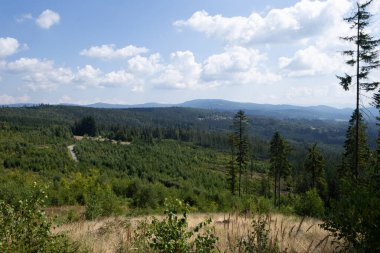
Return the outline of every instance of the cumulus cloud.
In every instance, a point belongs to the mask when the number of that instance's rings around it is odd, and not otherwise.
[[[271,72],[261,65],[261,63],[267,60],[265,55],[254,49],[237,46],[226,47],[224,52],[220,54],[216,54],[209,57],[205,60],[203,70],[203,79],[206,81],[217,82],[220,84],[237,84],[260,83],[269,83],[277,81],[281,79],[281,77]]]
[[[95,58],[107,59],[124,58],[129,58],[129,57],[148,52],[148,49],[147,49],[143,47],[138,47],[131,45],[118,49],[116,49],[114,44],[105,44],[107,45],[95,46],[88,48],[90,49],[85,49],[80,52],[80,55],[82,55]]]
[[[155,53],[148,56],[150,57],[145,57],[138,55],[128,60],[128,70],[133,73],[142,77],[145,76],[149,76],[154,74],[160,71],[163,67],[161,63],[160,64],[161,58],[161,57],[159,53]]]
[[[333,53],[327,54],[317,48],[313,46],[306,47],[308,48],[298,50],[293,57],[279,57],[279,67],[285,72],[287,76],[291,77],[312,76],[330,74],[338,72],[336,71],[341,71],[345,69],[344,60],[339,53]]]
[[[36,20],[36,24],[41,28],[44,29],[48,29],[52,26],[59,23],[60,21],[60,15],[56,12],[53,11],[49,9],[43,11]]]
[[[101,70],[90,65],[86,65],[86,66],[82,68],[78,68],[75,78],[76,83],[77,83],[79,88],[84,89],[91,87],[98,87],[102,88],[109,87],[115,87],[132,85],[134,80],[134,76],[130,73],[125,70],[112,71],[108,73],[103,73]]]
[[[153,80],[157,87],[162,88],[172,88],[176,89],[195,88],[199,84],[199,80],[201,72],[201,65],[195,61],[195,58],[192,52],[188,51],[178,51],[171,54],[171,63],[167,65],[157,78]]]
[[[42,60],[35,58],[21,58],[15,61],[6,63],[4,68],[9,72],[20,76],[22,81],[26,83],[28,87],[32,90],[51,90],[56,89],[59,85],[64,84],[68,84],[72,81],[74,77],[72,72],[70,69],[61,67],[56,68],[53,62],[48,60]]]
[[[10,104],[21,103],[25,103],[30,101],[30,97],[26,95],[22,96],[12,96],[5,94],[1,94],[0,97],[0,104]]]
[[[20,46],[19,42],[15,39],[10,37],[5,37],[7,38],[0,38],[0,58],[3,58],[11,55],[17,52]]]
[[[213,37],[220,38],[230,43],[237,43],[241,44],[252,43],[287,43],[297,41],[314,36],[316,36],[329,29],[334,29],[336,23],[340,22],[342,14],[346,13],[350,9],[351,5],[350,1],[346,0],[334,0],[320,1],[302,0],[291,7],[280,9],[272,9],[265,15],[254,12],[247,17],[241,16],[229,17],[225,17],[221,15],[211,15],[205,11],[197,11],[188,20],[179,20],[174,22],[174,26],[179,27],[188,27],[196,31],[204,33],[208,36]]]

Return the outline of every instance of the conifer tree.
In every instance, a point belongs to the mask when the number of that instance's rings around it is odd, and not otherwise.
[[[363,121],[362,113],[357,113],[356,110],[353,113],[349,122],[349,126],[346,135],[346,139],[344,145],[344,150],[341,169],[340,167],[339,172],[339,176],[344,177],[351,180],[355,180],[360,179],[364,172],[370,164],[370,150],[367,143],[366,131],[366,127]],[[356,118],[359,114],[359,132],[358,136],[359,152],[356,156],[356,147],[355,149],[356,141]],[[356,162],[357,162],[359,169],[356,169]]]
[[[325,162],[323,157],[320,151],[317,146],[317,142],[315,144],[308,148],[308,153],[307,158],[305,162],[305,168],[311,175],[311,188],[315,188],[318,190],[319,194],[323,196],[325,193],[327,188],[327,184],[325,178]]]
[[[357,1],[357,9],[353,15],[343,20],[347,21],[351,26],[351,28],[355,33],[354,35],[343,37],[341,39],[352,43],[355,45],[355,49],[344,50],[342,53],[350,58],[345,63],[355,68],[354,74],[346,74],[343,76],[336,76],[345,90],[349,90],[353,83],[356,85],[356,108],[355,137],[354,154],[353,152],[354,174],[355,178],[357,178],[359,173],[359,152],[361,154],[359,142],[359,114],[360,90],[370,91],[375,89],[379,86],[379,82],[371,81],[369,79],[369,75],[372,70],[380,67],[380,62],[378,59],[378,52],[377,48],[380,43],[380,40],[376,39],[370,35],[367,29],[370,23],[371,17],[371,13],[367,11],[368,6],[374,1],[370,0],[362,4]],[[374,99],[380,106],[380,95],[379,92],[374,95]],[[352,80],[356,79],[355,82]]]
[[[290,164],[287,157],[289,152],[289,147],[287,143],[281,136],[277,130],[274,135],[270,143],[270,167],[271,173],[274,178],[274,206],[280,206],[281,184],[281,178],[284,178],[289,175],[290,171]]]
[[[247,160],[248,148],[248,144],[247,129],[248,121],[244,111],[240,110],[235,114],[233,121],[234,135],[234,142],[236,149],[236,160],[238,167],[238,191],[240,197],[241,195],[241,187],[242,175],[246,165]]]
[[[229,162],[228,167],[228,181],[230,190],[233,195],[235,195],[236,185],[236,178],[235,159],[235,151],[234,136],[230,134],[229,139],[231,159]]]

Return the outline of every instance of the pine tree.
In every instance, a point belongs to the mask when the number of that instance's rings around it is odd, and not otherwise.
[[[240,110],[235,114],[233,122],[234,132],[234,142],[236,149],[236,161],[238,165],[238,191],[240,197],[241,195],[241,187],[242,175],[246,166],[248,150],[248,144],[247,129],[248,121],[244,111]]]
[[[316,188],[321,196],[324,196],[326,192],[327,188],[327,184],[325,178],[325,162],[323,157],[320,151],[317,146],[316,142],[315,144],[308,148],[308,153],[307,158],[305,162],[305,168],[311,175],[311,188]]]
[[[229,162],[228,167],[228,178],[229,188],[232,194],[235,195],[236,185],[236,179],[235,160],[235,151],[234,136],[230,134],[229,139],[231,159]]]
[[[366,131],[366,127],[363,121],[362,113],[357,113],[356,110],[353,113],[349,122],[349,126],[346,135],[346,140],[344,144],[344,150],[341,169],[340,167],[339,172],[339,176],[347,178],[351,180],[356,180],[361,178],[364,172],[370,164],[370,150],[367,143]],[[357,114],[359,116],[359,132],[358,136],[359,152],[356,156],[356,147],[355,149],[356,141],[356,125],[355,127]],[[359,170],[355,167],[357,162]]]
[[[369,76],[370,72],[375,69],[380,67],[380,62],[378,59],[378,52],[377,48],[380,43],[380,40],[376,39],[368,33],[367,28],[370,25],[371,13],[367,11],[367,7],[374,1],[370,0],[362,4],[357,3],[357,9],[353,15],[343,20],[347,21],[351,26],[351,29],[355,31],[355,35],[344,37],[340,39],[353,43],[357,48],[344,51],[342,53],[350,58],[345,63],[355,68],[355,75],[350,75],[345,72],[345,76],[336,76],[345,90],[349,90],[351,85],[352,87],[353,79],[356,79],[356,110],[355,135],[355,141],[353,157],[354,169],[354,175],[357,179],[359,172],[359,155],[360,151],[359,138],[359,116],[360,90],[370,91],[375,89],[379,86],[379,82],[370,81]],[[380,105],[380,95],[378,91],[374,96],[376,104]]]
[[[275,133],[270,143],[270,167],[271,173],[274,178],[274,206],[280,206],[281,184],[281,178],[284,178],[289,175],[291,167],[287,157],[290,149],[287,143],[281,136],[279,132],[275,132]]]

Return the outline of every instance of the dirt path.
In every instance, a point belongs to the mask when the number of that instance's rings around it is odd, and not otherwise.
[[[71,145],[67,146],[68,149],[71,156],[74,161],[78,162],[78,159],[74,151],[75,144],[73,145]]]

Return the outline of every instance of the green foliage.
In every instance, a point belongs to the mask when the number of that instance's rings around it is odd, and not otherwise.
[[[205,253],[214,252],[215,244],[218,239],[212,232],[210,229],[203,231],[207,225],[211,223],[211,219],[206,220],[198,224],[195,228],[189,229],[188,226],[187,217],[189,210],[189,206],[178,200],[170,201],[165,203],[165,212],[166,217],[161,221],[153,217],[150,224],[146,223],[140,224],[138,231],[136,233],[136,241],[141,248],[144,245],[154,252],[171,253],[177,253],[198,252]]]
[[[269,199],[264,197],[260,197],[262,196],[254,198],[254,202],[255,206],[254,207],[254,212],[252,213],[265,214],[270,214],[268,213],[272,210],[273,206]]]
[[[230,155],[231,157],[229,163],[228,161],[227,170],[227,178],[229,185],[230,192],[234,195],[235,195],[236,187],[236,177],[235,158],[235,151],[234,136],[231,134],[230,136],[229,134],[230,151]]]
[[[239,110],[235,115],[233,121],[234,136],[232,144],[236,147],[236,160],[238,167],[238,190],[239,196],[241,196],[242,176],[246,168],[248,149],[248,141],[247,130],[248,120],[243,110]]]
[[[372,170],[367,175],[367,181],[355,182],[348,180],[342,180],[340,183],[342,191],[342,195],[332,206],[332,211],[325,221],[322,227],[330,232],[336,240],[337,247],[342,251],[353,248],[357,252],[363,253],[372,252],[380,252],[380,243],[379,239],[380,235],[380,191],[378,177]]]
[[[337,76],[340,81],[340,83],[345,90],[349,90],[353,80],[356,78],[356,83],[359,89],[367,90],[367,91],[376,89],[380,82],[372,82],[368,81],[370,72],[375,69],[380,67],[380,63],[378,59],[378,53],[377,48],[380,44],[380,40],[376,39],[370,35],[368,27],[371,19],[371,14],[367,9],[369,5],[374,1],[372,0],[359,3],[357,3],[357,7],[352,16],[344,19],[345,21],[349,23],[352,30],[354,30],[354,35],[346,37],[342,37],[341,39],[349,42],[356,47],[355,51],[351,49],[349,50],[343,51],[343,54],[349,57],[349,60],[345,63],[352,67],[356,67],[354,75],[345,74],[345,76]]]
[[[290,148],[288,144],[279,133],[280,132],[275,132],[272,138],[270,145],[270,171],[274,179],[274,202],[275,206],[280,206],[281,191],[281,179],[287,177],[290,173],[291,165],[288,159],[288,155],[290,151]]]
[[[17,204],[9,204],[0,199],[0,252],[21,252],[36,253],[55,252],[59,253],[72,252],[77,252],[77,249],[71,245],[65,237],[60,235],[53,235],[51,232],[51,224],[42,210],[47,197],[46,192],[46,188],[39,188],[36,184],[28,197],[23,199],[19,200]]]
[[[82,135],[80,136],[86,135],[91,136],[95,136],[97,132],[96,123],[94,117],[90,116],[85,116],[87,117],[83,117],[79,122],[75,122],[75,124],[73,128],[73,133],[76,135]]]
[[[321,152],[317,146],[316,142],[314,145],[308,148],[308,154],[305,163],[305,168],[307,172],[311,175],[311,183],[309,188],[316,188],[318,191],[321,197],[325,197],[326,196],[327,188],[327,184],[325,178],[325,162],[324,158],[321,153]]]
[[[301,197],[296,200],[295,209],[296,213],[303,216],[319,217],[323,217],[324,215],[325,210],[324,209],[324,205],[323,201],[320,197],[317,190],[314,188],[301,195]]]
[[[102,186],[98,185],[89,191],[86,197],[86,206],[85,215],[86,219],[92,220],[100,217],[109,216],[115,214],[120,214],[122,210],[120,202],[116,196],[112,191],[109,185]]]
[[[358,169],[356,169],[356,145],[355,147],[356,141],[355,125],[356,119],[356,111],[354,111],[349,122],[349,126],[347,130],[346,136],[346,140],[344,144],[344,151],[343,155],[342,164],[338,171],[340,177],[345,177],[354,180],[359,179],[364,176],[365,170],[369,165],[371,163],[370,150],[367,143],[366,128],[362,115],[359,111],[359,122],[358,149],[359,147],[357,161],[358,165]]]

